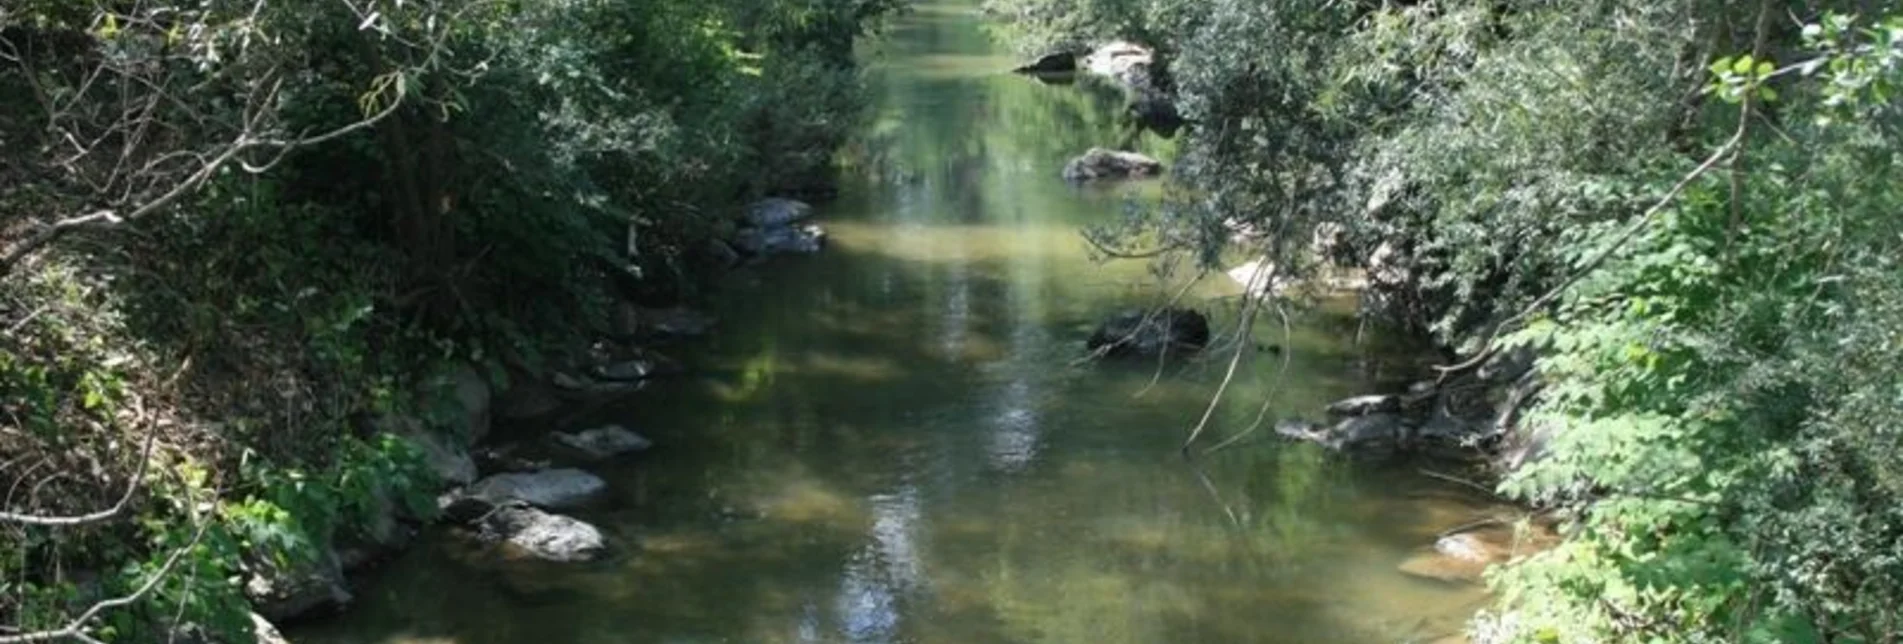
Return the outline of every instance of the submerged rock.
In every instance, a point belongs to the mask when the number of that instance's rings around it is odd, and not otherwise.
[[[1162,163],[1150,157],[1134,152],[1118,151],[1101,148],[1092,148],[1083,155],[1071,160],[1063,170],[1063,176],[1067,181],[1078,182],[1112,179],[1145,178],[1160,175],[1164,169]]]
[[[1128,356],[1156,356],[1172,351],[1194,352],[1208,343],[1210,335],[1207,319],[1197,311],[1185,309],[1166,309],[1152,312],[1137,310],[1124,311],[1102,323],[1086,343],[1089,350],[1113,357]]]
[[[1478,583],[1489,566],[1510,562],[1517,557],[1526,556],[1550,547],[1555,543],[1555,537],[1543,527],[1536,525],[1523,535],[1508,525],[1495,525],[1490,527],[1468,530],[1439,537],[1431,547],[1403,561],[1398,568],[1404,574],[1421,578],[1453,583]]]
[[[581,453],[592,459],[605,459],[646,450],[652,447],[652,441],[619,425],[610,425],[571,433],[555,433],[556,441]]]
[[[479,528],[481,536],[487,540],[505,543],[531,556],[548,561],[565,563],[584,562],[599,558],[606,550],[606,544],[600,532],[595,526],[568,516],[549,513],[533,507],[515,505],[502,507],[488,513],[482,518]]]
[[[535,506],[553,509],[564,509],[584,506],[606,493],[606,482],[595,475],[573,468],[560,468],[536,472],[498,474],[482,479],[469,489],[469,495],[499,503],[509,500],[519,500]]]

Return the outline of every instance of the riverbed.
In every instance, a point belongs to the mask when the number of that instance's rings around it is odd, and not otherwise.
[[[504,561],[449,534],[434,534],[363,579],[349,612],[293,630],[296,642],[948,642],[1425,642],[1451,635],[1487,599],[1481,588],[1405,577],[1395,565],[1485,504],[1461,489],[1394,461],[1353,459],[1276,438],[1255,419],[1316,415],[1330,399],[1402,385],[1420,370],[1420,351],[1395,334],[1357,323],[1347,302],[1328,302],[1295,316],[1286,336],[1280,322],[1261,324],[1200,446],[1257,428],[1225,449],[1187,460],[1178,450],[1228,368],[1229,352],[1169,363],[1077,364],[1094,323],[1120,308],[1153,304],[1191,277],[1182,271],[1159,276],[1144,261],[1095,262],[1079,230],[1113,222],[1163,192],[1157,181],[1078,189],[1059,179],[1064,160],[1091,147],[1125,143],[1168,160],[1173,142],[1130,132],[1115,92],[1089,83],[1046,83],[1008,73],[1017,62],[987,36],[974,0],[925,1],[864,49],[877,114],[845,158],[840,199],[818,207],[829,248],[811,257],[782,258],[732,275],[707,307],[721,322],[709,338],[660,348],[688,363],[690,376],[653,385],[626,404],[592,412],[576,423],[620,423],[651,437],[658,447],[629,461],[591,467],[614,491],[603,506],[575,514],[603,528],[616,552],[607,561],[579,566]],[[1196,282],[1184,297],[1229,331],[1238,287],[1220,273]]]

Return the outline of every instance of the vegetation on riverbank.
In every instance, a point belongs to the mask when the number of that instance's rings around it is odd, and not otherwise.
[[[820,1],[585,0],[521,3],[480,0],[81,3],[29,0],[0,7],[0,474],[0,642],[71,638],[158,642],[185,625],[222,641],[250,641],[245,578],[257,570],[291,566],[366,525],[382,503],[403,502],[426,514],[432,477],[414,445],[382,432],[387,417],[424,419],[440,431],[457,431],[455,421],[428,405],[449,370],[473,364],[502,379],[502,365],[559,361],[608,323],[611,302],[679,298],[706,269],[705,245],[730,228],[742,202],[767,194],[824,194],[831,153],[853,126],[863,103],[851,55],[854,39],[903,4],[898,0]]]
[[[1537,350],[1542,393],[1517,428],[1515,440],[1535,445],[1534,459],[1506,474],[1502,491],[1571,516],[1566,544],[1494,576],[1503,601],[1473,629],[1485,641],[1672,641],[1889,642],[1902,637],[1903,561],[1903,437],[1895,422],[1903,403],[1903,265],[1903,226],[1894,214],[1903,206],[1903,16],[1882,3],[1673,1],[1181,2],[1174,0],[992,0],[989,4],[1033,50],[1115,38],[1147,39],[1164,51],[1188,129],[1170,201],[1122,228],[1126,254],[1190,255],[1211,269],[1234,252],[1232,229],[1272,231],[1262,246],[1244,249],[1294,273],[1322,258],[1370,269],[1375,308],[1419,325],[1469,357],[1521,345]],[[1333,257],[1308,256],[1319,233]]]

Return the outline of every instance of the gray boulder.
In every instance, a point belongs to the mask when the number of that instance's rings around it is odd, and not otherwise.
[[[491,409],[493,397],[489,381],[472,366],[464,364],[458,367],[449,376],[454,399],[461,412],[462,429],[470,442],[478,442],[488,434],[491,426]]]
[[[469,495],[484,498],[496,503],[512,500],[519,500],[535,506],[553,509],[567,509],[586,505],[603,495],[607,488],[605,481],[592,474],[572,468],[560,468],[535,472],[498,474],[483,479],[469,488]]]
[[[390,416],[379,419],[376,424],[382,431],[403,438],[419,449],[426,465],[439,480],[449,484],[465,484],[475,481],[477,470],[469,448],[469,439],[454,435],[450,432],[434,429],[418,419]]]
[[[1163,164],[1156,159],[1134,152],[1119,151],[1102,148],[1092,148],[1084,154],[1071,160],[1063,170],[1063,179],[1075,183],[1101,180],[1143,178],[1158,176],[1163,172]]]
[[[483,517],[479,529],[483,539],[505,543],[531,556],[548,561],[567,563],[590,561],[600,557],[606,550],[606,543],[598,529],[587,523],[567,516],[549,513],[539,509],[516,505],[499,508]]]
[[[347,588],[341,564],[335,554],[326,548],[316,561],[295,562],[286,567],[266,564],[258,566],[250,572],[245,581],[243,591],[257,612],[269,621],[283,621],[304,615],[320,608],[342,606],[352,601],[353,597]]]
[[[570,433],[558,433],[554,435],[556,441],[593,459],[605,459],[646,450],[652,447],[652,441],[620,425],[609,425]]]

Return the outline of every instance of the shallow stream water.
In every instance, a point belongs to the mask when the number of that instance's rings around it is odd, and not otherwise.
[[[420,544],[359,582],[358,602],[344,615],[292,630],[295,641],[324,643],[789,642],[1428,642],[1451,634],[1486,599],[1479,589],[1408,578],[1394,567],[1438,532],[1469,518],[1481,503],[1405,464],[1351,460],[1273,438],[1266,428],[1216,453],[1188,461],[1176,451],[1225,371],[1228,353],[1173,364],[1073,365],[1095,321],[1119,308],[1155,302],[1167,288],[1142,262],[1093,263],[1078,232],[1084,225],[1115,221],[1129,202],[1155,198],[1155,182],[1076,190],[1058,178],[1068,156],[1130,140],[1115,93],[1083,84],[1045,84],[1007,72],[1016,62],[988,38],[972,0],[923,2],[866,52],[878,115],[848,157],[841,198],[818,209],[831,241],[822,255],[777,259],[733,276],[709,307],[722,323],[710,338],[661,349],[686,360],[695,375],[651,386],[628,404],[590,414],[586,422],[619,422],[651,437],[658,447],[627,462],[592,467],[614,490],[605,506],[576,514],[607,532],[617,554],[605,562],[572,567],[505,561],[447,534],[426,534]],[[1202,446],[1249,427],[1258,416],[1315,415],[1328,400],[1401,383],[1419,367],[1416,351],[1376,329],[1363,329],[1337,304],[1299,315],[1287,340],[1279,323],[1262,325],[1259,342],[1288,345],[1285,353],[1249,350]],[[1228,324],[1236,286],[1219,274],[1189,290],[1188,300]],[[1146,134],[1134,145],[1168,159],[1173,143]]]

